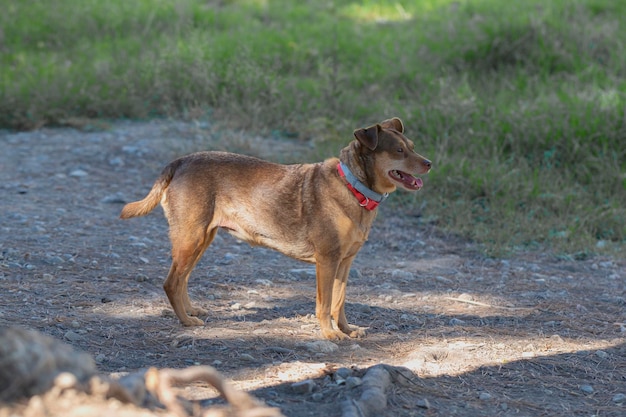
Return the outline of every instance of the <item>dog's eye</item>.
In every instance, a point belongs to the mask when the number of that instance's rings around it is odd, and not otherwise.
[[[403,153],[404,151],[404,149],[402,148],[398,148],[397,151],[399,153]]]

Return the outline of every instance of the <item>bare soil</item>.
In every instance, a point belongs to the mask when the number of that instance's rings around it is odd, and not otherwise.
[[[165,163],[182,154],[202,149],[226,149],[281,161],[306,161],[309,144],[221,131],[208,124],[156,121],[147,123],[116,123],[103,130],[83,131],[67,128],[0,134],[0,323],[39,330],[93,356],[101,373],[118,375],[148,367],[181,368],[196,364],[213,365],[238,386],[289,416],[342,416],[341,402],[360,396],[359,388],[344,384],[335,371],[341,367],[359,378],[372,365],[381,363],[409,368],[417,377],[411,384],[399,384],[387,392],[387,416],[574,416],[620,416],[626,413],[626,358],[626,259],[593,257],[579,260],[546,252],[522,252],[509,259],[493,259],[482,256],[473,243],[439,233],[415,213],[392,201],[384,205],[351,273],[346,311],[351,322],[367,329],[367,338],[322,344],[314,316],[315,285],[314,268],[267,249],[250,247],[222,232],[191,276],[190,293],[192,300],[210,311],[205,327],[183,328],[173,314],[161,286],[170,264],[166,221],[159,210],[143,218],[124,221],[117,219],[123,203],[144,197]],[[219,401],[214,390],[200,383],[181,388],[180,394],[206,405]],[[314,381],[312,392],[298,392],[291,384],[307,379]],[[426,185],[423,196],[437,192]]]

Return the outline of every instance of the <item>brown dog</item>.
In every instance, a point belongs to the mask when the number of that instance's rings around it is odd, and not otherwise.
[[[413,151],[414,144],[403,135],[404,127],[400,119],[394,118],[372,126],[354,131],[355,140],[342,150],[339,159],[333,158],[314,164],[281,165],[242,155],[222,152],[199,152],[179,158],[166,166],[149,193],[143,200],[127,204],[119,216],[124,219],[147,214],[161,202],[169,224],[172,249],[172,265],[163,287],[178,318],[186,326],[204,325],[203,321],[194,316],[206,314],[202,309],[192,307],[187,290],[189,275],[220,228],[253,245],[260,245],[275,249],[291,257],[316,264],[317,291],[316,315],[320,321],[322,335],[330,340],[364,336],[364,330],[349,326],[344,310],[346,284],[352,261],[366,240],[376,213],[376,206],[398,187],[413,191],[422,188],[422,180],[412,175],[429,173],[431,162]],[[335,321],[339,330],[332,328],[331,316]]]

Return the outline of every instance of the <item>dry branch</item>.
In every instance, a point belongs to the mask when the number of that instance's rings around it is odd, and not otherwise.
[[[138,407],[124,416],[145,415],[145,409],[156,410],[163,406],[176,417],[200,416],[207,417],[283,417],[279,409],[267,406],[243,391],[235,390],[214,368],[207,366],[197,366],[184,369],[162,369],[151,368],[146,371],[134,373],[117,380],[97,375],[95,365],[90,356],[76,351],[68,345],[34,331],[10,327],[0,329],[0,400],[10,404],[19,400],[41,394],[37,401],[30,401],[23,415],[34,415],[45,414],[51,416],[73,414],[69,411],[79,405],[87,404],[94,409],[106,409],[107,401],[113,399],[125,404],[131,404]],[[172,386],[176,384],[188,384],[197,381],[203,381],[215,387],[228,403],[228,407],[214,408],[203,410],[191,409],[189,402],[179,398]],[[59,407],[59,403],[65,404],[66,409]],[[47,406],[57,411],[46,410]],[[37,410],[28,410],[32,406]]]

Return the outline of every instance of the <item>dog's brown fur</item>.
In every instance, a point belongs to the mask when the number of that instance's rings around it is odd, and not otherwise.
[[[169,223],[172,248],[172,265],[163,287],[178,318],[186,326],[204,325],[203,321],[194,316],[206,314],[203,310],[192,306],[187,291],[188,280],[191,272],[220,228],[251,244],[272,248],[294,258],[316,264],[317,291],[316,314],[320,322],[322,335],[329,339],[364,336],[364,330],[349,326],[344,312],[345,292],[349,271],[353,260],[367,238],[376,212],[362,208],[337,171],[338,159],[334,158],[315,164],[281,165],[242,155],[222,152],[199,152],[177,159],[166,166],[150,192],[143,200],[127,204],[119,216],[124,219],[147,214],[160,203]],[[404,127],[399,118],[393,118],[365,129],[354,130],[355,140],[342,150],[339,158],[361,182],[378,193],[391,193],[399,186],[412,190],[419,189],[416,182],[406,185],[390,176],[393,170],[414,175],[427,173],[432,165],[429,160],[414,152],[412,142],[403,135]],[[335,321],[339,330],[332,328],[331,316]]]

